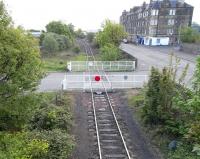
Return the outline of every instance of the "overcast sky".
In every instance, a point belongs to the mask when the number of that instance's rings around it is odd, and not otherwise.
[[[102,23],[106,18],[119,22],[119,18],[123,10],[128,10],[134,6],[140,5],[144,2],[140,0],[3,0],[16,25],[20,25],[27,29],[44,29],[47,23],[53,20],[59,20],[63,21],[67,23],[71,23],[77,27],[81,28],[84,30],[95,30],[100,29]],[[195,6],[193,21],[200,23],[200,16],[199,18],[200,10],[200,4],[199,0],[187,0],[185,1],[194,6]],[[151,0],[143,0],[148,3]]]

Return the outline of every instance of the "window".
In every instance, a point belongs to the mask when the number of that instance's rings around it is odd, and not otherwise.
[[[155,16],[158,15],[159,11],[160,10],[154,10],[156,9],[152,10],[151,11],[151,15]]]
[[[160,39],[157,39],[157,44],[160,44]]]
[[[150,29],[150,34],[156,34],[156,29]]]
[[[147,11],[143,13],[143,17],[147,17],[148,15],[148,11]]]
[[[175,9],[171,9],[170,8],[169,15],[176,15],[176,10]]]
[[[175,21],[174,23],[174,19],[169,19],[168,21],[168,25],[174,25]]]
[[[154,19],[150,21],[150,25],[157,25],[158,22],[157,19]]]
[[[138,16],[139,19],[143,17],[141,16],[144,14],[140,13],[139,12]]]
[[[172,29],[168,29],[167,32],[168,35],[172,35],[174,32],[174,30]]]

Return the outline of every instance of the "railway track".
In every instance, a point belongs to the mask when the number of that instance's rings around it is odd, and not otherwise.
[[[91,95],[89,105],[90,103],[91,107],[90,111],[88,111],[89,125],[89,130],[93,132],[96,137],[96,139],[97,145],[96,143],[97,150],[93,157],[93,158],[97,159],[131,159],[135,158],[134,155],[129,152],[127,144],[125,140],[125,138],[122,132],[113,107],[114,106],[112,98],[108,93],[106,88],[103,84],[104,89],[104,93],[100,94],[96,94],[93,89],[92,85],[92,81],[91,84]],[[95,61],[95,58],[93,54],[92,50],[89,45],[85,41],[81,41],[81,45],[84,46],[85,51],[87,55],[87,60]],[[99,74],[100,72],[97,67],[96,69]],[[104,71],[103,73],[106,78],[106,74]],[[102,75],[102,70],[101,73]]]

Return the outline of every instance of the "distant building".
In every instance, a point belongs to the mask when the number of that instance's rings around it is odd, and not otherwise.
[[[186,26],[191,26],[193,13],[194,8],[190,5],[184,2],[184,0],[150,0],[149,5],[144,2],[142,6],[137,6],[130,9],[130,11],[124,11],[120,18],[120,22],[125,28],[129,35],[130,40],[141,44],[148,45],[167,45],[178,44],[180,37],[180,28]]]
[[[37,38],[41,38],[40,37],[42,33],[41,31],[30,31],[30,33],[31,33],[33,37]]]

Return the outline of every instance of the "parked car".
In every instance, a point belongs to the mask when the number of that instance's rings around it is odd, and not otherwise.
[[[128,40],[127,39],[123,39],[124,44],[125,43],[128,43]]]

